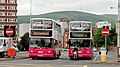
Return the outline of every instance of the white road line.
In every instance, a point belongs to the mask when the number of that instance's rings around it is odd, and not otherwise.
[[[84,65],[83,67],[88,67],[88,65]]]
[[[97,54],[93,61],[94,62],[95,62],[97,58],[99,55],[100,54]]]

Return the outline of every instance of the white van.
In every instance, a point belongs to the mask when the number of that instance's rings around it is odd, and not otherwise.
[[[7,56],[8,44],[9,46],[9,47],[13,48],[13,45],[9,45],[10,43],[11,41],[12,43],[12,38],[8,39],[10,38],[3,37],[0,37],[0,57],[2,57]],[[9,41],[10,41],[10,42],[9,43]]]

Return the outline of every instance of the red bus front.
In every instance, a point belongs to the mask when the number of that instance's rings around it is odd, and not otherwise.
[[[82,48],[82,47],[78,49],[78,57],[79,57],[92,58],[92,48]],[[73,49],[75,48],[69,48],[69,56],[70,58],[73,57]]]
[[[78,52],[78,58],[82,57],[83,58],[90,58],[91,59],[93,55],[92,48],[90,46],[90,40],[83,40],[85,41],[81,40],[69,40],[72,42],[69,48],[69,55],[70,59],[72,59],[74,54],[73,49],[74,51],[75,46],[77,46]],[[83,43],[80,42],[83,41]],[[84,44],[87,43],[86,45]]]
[[[54,47],[55,45],[53,43],[53,39],[47,38],[45,39],[31,39],[31,43],[29,49],[29,57],[34,59],[37,58],[56,58],[60,56],[60,49],[56,47]],[[45,41],[42,41],[43,40]],[[39,41],[41,42],[38,42]],[[59,49],[59,50],[58,51],[58,49]]]

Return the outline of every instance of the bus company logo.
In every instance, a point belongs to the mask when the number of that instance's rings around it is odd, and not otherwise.
[[[33,35],[49,35],[49,32],[33,32]]]

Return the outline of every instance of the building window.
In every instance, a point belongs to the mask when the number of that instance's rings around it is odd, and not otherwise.
[[[7,22],[7,19],[5,19],[5,22]]]
[[[15,13],[13,12],[9,12],[8,15],[11,16],[15,16]]]
[[[11,5],[12,4],[15,4],[15,0],[10,0]]]
[[[5,0],[5,3],[7,3],[7,0]]]
[[[9,6],[10,11],[11,10],[14,10],[15,8],[15,6]]]
[[[10,19],[2,18],[1,17],[0,22],[16,22],[18,20],[14,19]]]
[[[9,19],[9,22],[16,22],[16,19]]]
[[[15,7],[15,11],[17,9],[16,5]]]
[[[7,8],[7,6],[3,6],[3,9],[6,10]]]
[[[5,3],[5,0],[0,0],[1,3]]]
[[[3,9],[4,11],[5,7],[6,6],[0,6],[0,9]]]
[[[5,13],[5,16],[7,16],[7,13]]]
[[[0,16],[2,16],[2,13],[0,13]]]
[[[0,19],[0,22],[2,22],[2,19]]]

